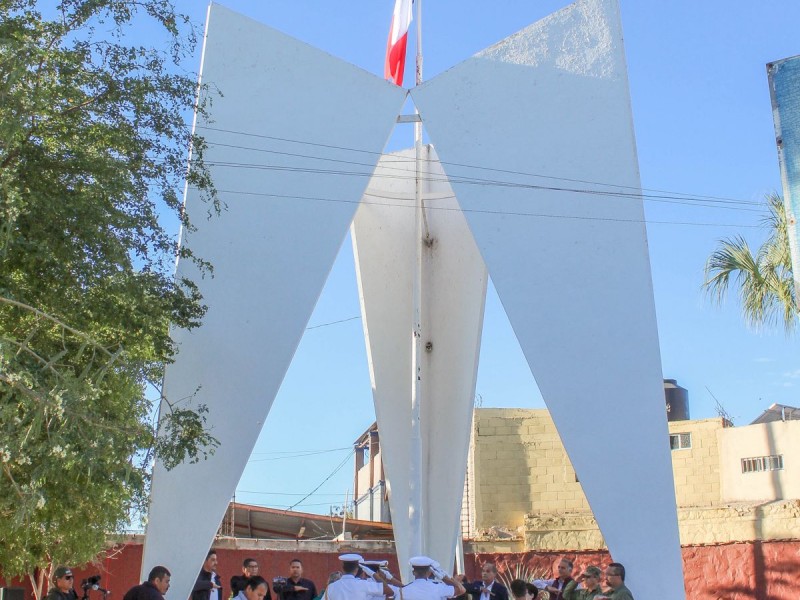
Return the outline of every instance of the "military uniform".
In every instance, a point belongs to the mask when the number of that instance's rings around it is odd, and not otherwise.
[[[329,584],[323,595],[323,600],[367,600],[371,598],[384,596],[384,588],[383,584],[373,580],[366,580],[357,578],[352,573],[345,573],[340,579]],[[362,556],[357,554],[345,554],[338,557],[343,563],[343,569],[346,571],[351,570],[357,566],[363,564],[364,560]]]
[[[366,600],[371,597],[378,596],[383,597],[383,584],[375,581],[358,579],[353,574],[345,574],[339,580],[332,583],[327,587],[323,596],[324,600]]]
[[[615,600],[634,600],[633,596],[629,589],[623,585],[621,587],[614,590],[606,594],[610,599]]]
[[[415,581],[401,588],[395,589],[395,600],[399,600],[402,595],[402,600],[440,600],[444,598],[451,598],[455,596],[455,587],[427,579],[416,579]]]
[[[578,582],[575,580],[571,580],[564,588],[561,593],[562,600],[591,600],[596,596],[602,596],[603,594],[600,585],[596,586],[592,591],[584,588],[576,589]]]

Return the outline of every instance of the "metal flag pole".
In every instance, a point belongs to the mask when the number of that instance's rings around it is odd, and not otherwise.
[[[424,210],[422,202],[422,180],[421,175],[422,153],[422,123],[419,119],[414,123],[415,145],[415,265],[413,283],[413,325],[411,409],[410,490],[409,502],[410,556],[422,555],[424,547],[422,525],[423,501],[424,496],[422,488],[422,463],[423,455],[420,417],[421,413],[423,372],[421,361],[424,352],[422,334],[422,286],[424,218]],[[422,84],[422,51],[421,0],[415,0],[417,25],[416,32],[416,85]]]

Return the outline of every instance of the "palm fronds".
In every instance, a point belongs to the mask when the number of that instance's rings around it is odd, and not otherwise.
[[[766,198],[769,211],[762,221],[762,225],[770,231],[769,237],[754,255],[746,240],[740,236],[720,240],[719,245],[706,262],[704,288],[714,302],[721,305],[731,287],[736,288],[743,316],[748,325],[757,330],[773,327],[782,323],[787,333],[793,332],[797,326],[798,312],[793,281],[787,224],[782,197],[773,193]]]

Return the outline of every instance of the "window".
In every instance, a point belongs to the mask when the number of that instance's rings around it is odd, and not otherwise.
[[[692,447],[691,440],[691,433],[677,433],[675,434],[670,434],[670,450],[686,449],[690,449]]]
[[[741,459],[742,473],[749,473],[766,471],[781,470],[783,469],[783,455],[769,455],[771,456],[755,457]]]

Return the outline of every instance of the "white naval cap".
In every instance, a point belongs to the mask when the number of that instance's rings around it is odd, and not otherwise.
[[[340,561],[345,562],[363,562],[363,557],[358,554],[351,553],[347,554],[343,554],[338,557]]]
[[[373,565],[384,568],[389,566],[388,560],[381,560],[375,559],[369,560],[365,559],[361,561],[360,560],[361,564],[370,566]]]
[[[426,556],[415,556],[410,559],[409,563],[411,567],[432,567],[436,561]]]

